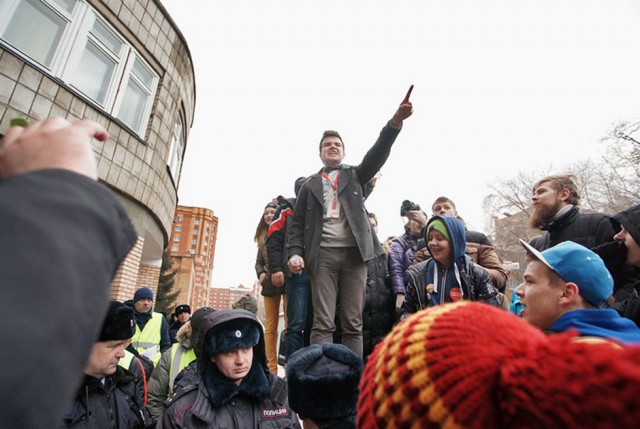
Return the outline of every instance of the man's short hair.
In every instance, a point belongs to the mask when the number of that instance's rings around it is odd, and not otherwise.
[[[566,188],[571,192],[567,200],[567,203],[575,205],[578,205],[581,197],[578,192],[578,188],[576,182],[576,175],[552,175],[543,178],[539,180],[534,184],[533,189],[535,189],[541,185],[542,183],[549,182],[551,188],[558,192]]]
[[[344,150],[344,144],[343,140],[337,131],[333,130],[328,130],[324,131],[321,139],[319,145],[319,151],[323,150],[322,149],[322,143],[325,138],[330,137],[337,137],[339,138],[341,142],[343,147],[343,152]]]
[[[442,196],[440,197],[439,197],[433,202],[432,207],[432,213],[434,210],[434,208],[436,204],[441,203],[450,203],[454,210],[456,210],[456,206],[453,200],[449,199],[448,197]]]

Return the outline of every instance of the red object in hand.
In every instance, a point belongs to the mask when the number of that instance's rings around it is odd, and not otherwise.
[[[409,103],[409,99],[411,94],[414,87],[414,85],[412,84],[407,92],[407,93],[404,99],[401,104],[405,104]]]

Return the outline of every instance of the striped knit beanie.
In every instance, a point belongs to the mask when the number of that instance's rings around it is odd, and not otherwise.
[[[357,428],[537,428],[552,427],[575,428],[634,428],[638,426],[636,410],[640,408],[640,347],[623,348],[607,341],[587,342],[576,341],[575,332],[548,336],[514,315],[481,303],[462,301],[430,308],[414,314],[398,324],[370,355],[360,385]]]

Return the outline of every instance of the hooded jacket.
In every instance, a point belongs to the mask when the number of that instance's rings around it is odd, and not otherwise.
[[[619,230],[622,224],[625,228],[636,242],[636,243],[640,244],[640,204],[631,207],[617,214],[612,217],[612,224],[615,230]]]
[[[182,380],[172,398],[167,402],[165,412],[157,427],[162,428],[212,428],[216,427],[235,428],[300,428],[300,424],[294,412],[289,408],[286,382],[269,371],[265,352],[264,333],[260,324],[253,314],[243,309],[219,311],[207,314],[201,330],[203,337],[211,330],[232,321],[242,320],[255,324],[259,332],[259,341],[253,348],[253,360],[251,369],[239,386],[219,373],[205,351],[206,341],[199,341],[197,377],[188,378],[193,381],[185,385]],[[206,377],[212,377],[212,382],[205,382]]]
[[[567,312],[557,319],[550,328],[550,332],[562,332],[570,330],[577,330],[581,336],[585,336],[605,338],[612,340],[625,345],[636,345],[640,344],[640,329],[634,323],[627,319],[622,317],[615,311],[611,309],[580,309]]]
[[[613,216],[611,221],[615,230],[619,230],[621,226],[624,226],[636,243],[640,244],[640,205],[635,205]],[[631,285],[633,289],[629,297],[616,302],[612,307],[623,316],[630,319],[640,326],[640,298],[637,291],[640,290],[640,280]],[[621,254],[617,258],[623,267],[626,263],[626,246],[622,243],[616,243],[621,251],[615,252]],[[597,249],[593,249],[606,261],[607,261]],[[615,272],[607,266],[616,278]],[[638,266],[634,269],[638,272]]]
[[[503,263],[492,244],[485,234],[480,232],[465,229],[466,241],[466,246],[465,253],[471,258],[474,263],[479,265],[488,271],[491,280],[494,286],[499,290],[504,290],[508,277],[508,271],[503,267]],[[419,250],[415,253],[413,264],[421,262],[431,257],[425,245],[425,240],[421,239],[418,245]]]
[[[449,267],[445,267],[439,262],[432,258],[408,268],[409,281],[401,313],[403,317],[427,307],[461,299],[484,302],[493,306],[502,307],[502,299],[493,285],[486,270],[478,265],[474,264],[470,257],[465,254],[466,240],[464,226],[461,221],[453,217],[434,216],[429,221],[425,230],[425,236],[432,222],[439,219],[444,223],[450,238],[449,242],[453,253],[453,264]]]

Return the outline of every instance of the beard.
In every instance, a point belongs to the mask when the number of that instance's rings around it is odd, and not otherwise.
[[[553,220],[556,213],[560,210],[561,206],[560,202],[556,201],[556,202],[553,206],[549,206],[541,205],[537,207],[532,208],[532,212],[528,222],[528,226],[533,229],[545,230],[548,226]]]

